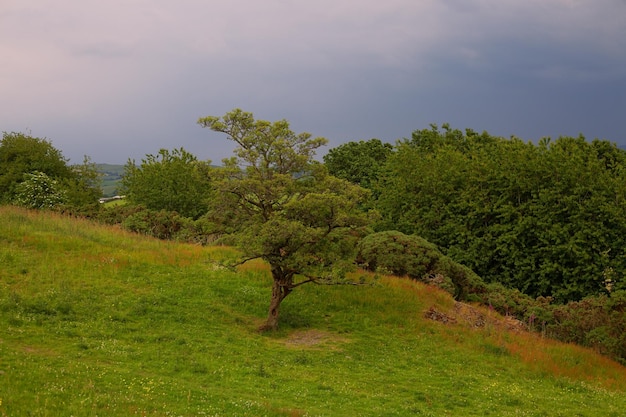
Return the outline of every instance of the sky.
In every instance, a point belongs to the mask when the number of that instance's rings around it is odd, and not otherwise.
[[[606,139],[626,148],[626,0],[168,0],[0,0],[0,132],[22,132],[48,140],[73,163],[81,163],[85,155],[95,162],[121,164],[166,149],[183,148],[200,158],[217,163],[232,154],[234,144],[223,135],[198,126],[197,119],[206,116],[221,116],[237,107],[252,113],[258,120],[288,120],[293,130],[327,138],[329,143],[318,156],[343,143],[376,138],[392,143],[434,123],[534,141],[542,137],[577,136]]]

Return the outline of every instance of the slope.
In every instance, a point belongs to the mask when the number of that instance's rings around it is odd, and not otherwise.
[[[281,330],[263,335],[255,330],[265,317],[271,283],[265,264],[251,263],[234,272],[220,268],[219,261],[233,254],[229,248],[190,246],[154,240],[83,221],[8,207],[0,208],[0,416],[32,415],[117,416],[488,416],[619,416],[626,407],[626,369],[592,352],[506,329],[506,323],[492,312],[457,304],[435,288],[392,277],[382,277],[376,285],[353,287],[305,285],[284,301]]]

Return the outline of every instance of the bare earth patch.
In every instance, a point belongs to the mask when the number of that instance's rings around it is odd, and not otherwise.
[[[342,337],[328,332],[312,329],[310,330],[305,330],[292,332],[283,342],[287,347],[298,348],[325,348],[338,349],[338,345],[348,342],[348,339]]]
[[[489,325],[494,327],[516,332],[526,331],[525,325],[511,316],[503,317],[491,312],[485,312],[480,309],[464,303],[456,302],[453,311],[446,312],[442,312],[432,307],[424,313],[424,317],[436,321],[447,324],[464,323],[471,327],[480,328]]]

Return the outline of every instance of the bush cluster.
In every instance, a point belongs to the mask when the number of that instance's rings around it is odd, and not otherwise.
[[[104,208],[97,214],[97,220],[109,225],[118,225],[129,231],[165,240],[172,240],[180,242],[206,245],[215,241],[220,236],[206,219],[202,218],[195,220],[180,215],[176,212],[163,210],[152,210],[139,205],[124,205],[111,208]]]
[[[626,335],[623,331],[626,327],[626,291],[617,291],[612,293],[586,297],[580,301],[573,301],[566,304],[553,304],[551,297],[541,297],[533,298],[515,289],[507,288],[499,284],[489,284],[486,292],[479,294],[480,303],[490,307],[501,314],[512,316],[523,322],[530,331],[540,332],[544,336],[567,343],[573,343],[590,348],[619,362],[626,365]]]
[[[371,234],[362,239],[358,245],[357,263],[366,270],[403,276],[438,286],[451,293],[459,300],[478,302],[493,309],[501,314],[514,317],[524,323],[529,330],[539,332],[546,336],[557,340],[589,347],[626,365],[626,335],[623,331],[626,327],[626,291],[618,291],[608,294],[587,297],[580,301],[563,304],[553,304],[553,298],[541,296],[534,298],[516,289],[508,288],[498,283],[485,284],[482,279],[469,268],[454,261],[441,253],[435,245],[418,236],[404,234],[397,231],[387,231]]]
[[[482,281],[473,271],[443,255],[435,245],[416,235],[407,235],[397,231],[385,231],[368,235],[359,242],[357,249],[357,263],[362,267],[368,270],[394,274],[400,276],[407,276],[411,278],[436,285],[453,294],[457,299],[467,300],[485,291],[486,287]]]

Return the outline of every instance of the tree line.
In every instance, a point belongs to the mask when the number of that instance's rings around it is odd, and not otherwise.
[[[415,131],[410,139],[400,140],[392,150],[375,140],[344,145],[330,151],[325,160],[332,174],[371,188],[376,199],[373,205],[383,217],[374,227],[378,230],[395,230],[420,236],[437,245],[449,257],[469,267],[487,282],[497,282],[534,297],[545,296],[562,303],[626,288],[626,172],[626,152],[610,142],[600,140],[586,141],[584,137],[561,137],[555,140],[544,138],[536,144],[516,138],[505,139],[469,130],[464,132],[445,125],[440,129],[434,125],[429,129]],[[368,172],[357,167],[367,166]]]
[[[332,149],[318,162],[314,155],[328,140],[292,131],[287,120],[272,122],[255,119],[252,114],[236,109],[221,117],[210,116],[199,119],[200,126],[224,135],[236,144],[234,155],[217,168],[180,148],[146,156],[140,163],[129,159],[121,185],[128,204],[110,209],[94,203],[98,180],[87,158],[83,165],[70,167],[48,141],[21,134],[4,134],[0,147],[0,201],[37,208],[53,208],[84,215],[156,237],[203,243],[219,241],[239,247],[241,255],[232,265],[260,257],[271,265],[273,284],[266,328],[277,328],[281,300],[305,283],[349,284],[345,273],[356,266],[404,275],[440,286],[459,299],[484,303],[554,337],[591,346],[624,362],[626,355],[626,297],[624,240],[626,224],[624,172],[626,153],[609,141],[567,137],[532,142],[434,125],[392,145],[376,139],[347,143]],[[586,314],[594,320],[578,320]],[[43,205],[42,196],[50,197]]]

